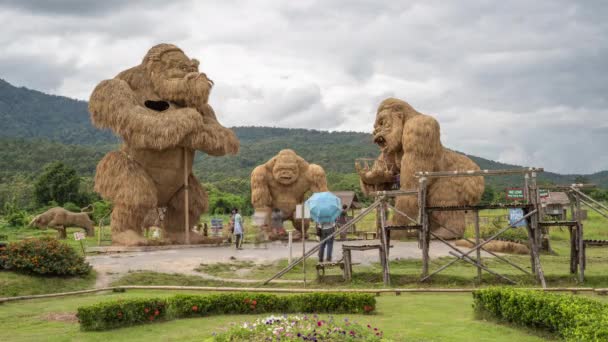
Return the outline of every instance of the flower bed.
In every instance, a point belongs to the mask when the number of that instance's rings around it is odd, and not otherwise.
[[[483,316],[489,315],[502,320],[530,327],[544,329],[555,333],[567,340],[574,341],[608,341],[608,305],[588,297],[547,293],[539,291],[504,288],[490,288],[473,292],[474,302],[474,307],[477,313]]]
[[[214,341],[220,342],[237,341],[382,341],[383,337],[383,332],[369,324],[363,325],[356,322],[352,322],[347,319],[336,320],[331,316],[325,318],[315,315],[275,316],[271,316],[232,327],[226,332],[216,335]]]
[[[293,313],[372,313],[375,309],[375,298],[372,294],[344,293],[316,293],[292,295],[283,295],[239,293],[229,293],[225,294],[201,295],[177,295],[164,299],[155,298],[149,299],[135,299],[112,301],[79,308],[78,315],[82,330],[104,330],[162,320],[226,314]],[[152,303],[159,313],[150,320],[150,311]]]

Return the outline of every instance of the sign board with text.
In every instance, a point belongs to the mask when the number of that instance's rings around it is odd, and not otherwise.
[[[506,189],[506,199],[513,200],[519,200],[523,201],[524,199],[524,189],[522,188],[508,188],[510,189]],[[546,189],[538,189],[540,198],[545,198],[549,197],[549,191]]]

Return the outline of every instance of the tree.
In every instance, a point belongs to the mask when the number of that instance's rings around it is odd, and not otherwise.
[[[75,170],[75,169],[60,162],[54,162],[46,165],[42,173],[37,179],[35,183],[34,189],[36,200],[39,205],[45,205],[51,201],[54,201],[61,205],[67,202],[79,200],[79,191],[80,179]]]
[[[481,199],[481,203],[484,204],[490,204],[495,201],[494,200],[496,196],[496,192],[492,186],[488,185],[486,185],[483,193]]]

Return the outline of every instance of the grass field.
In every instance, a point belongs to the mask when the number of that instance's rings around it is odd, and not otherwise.
[[[252,315],[232,315],[180,320],[126,328],[104,332],[81,332],[77,323],[68,314],[74,313],[79,306],[110,299],[145,296],[167,296],[168,292],[155,292],[129,291],[125,293],[108,293],[59,299],[35,300],[0,305],[0,341],[159,341],[202,341],[212,336],[213,332],[220,332],[232,324],[253,320],[260,316]],[[365,324],[369,323],[384,331],[386,337],[394,341],[514,341],[546,341],[550,335],[488,321],[474,319],[472,307],[472,298],[470,294],[404,294],[400,296],[388,295],[378,297],[377,315],[339,315],[333,316],[340,319],[345,317]]]

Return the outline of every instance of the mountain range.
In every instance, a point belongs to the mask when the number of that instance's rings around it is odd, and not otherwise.
[[[107,151],[117,148],[120,141],[111,132],[95,129],[90,121],[86,102],[61,96],[51,95],[22,87],[15,87],[0,78],[0,182],[15,173],[36,174],[48,162],[60,160],[74,167],[85,177],[94,173],[96,163]],[[195,173],[205,181],[217,181],[227,177],[247,178],[254,167],[266,161],[283,148],[291,148],[310,162],[322,165],[328,173],[353,174],[355,158],[372,158],[378,155],[378,148],[372,143],[371,134],[355,132],[333,132],[313,130],[264,127],[233,127],[241,142],[241,150],[237,156],[211,158],[199,153],[194,166]],[[582,179],[608,189],[608,170],[586,175],[565,175],[549,172],[541,173],[540,181],[566,185]],[[476,156],[468,155],[483,169],[504,169],[519,168],[523,166],[505,164]],[[521,176],[488,178],[488,183],[498,187],[516,186],[521,184]]]

